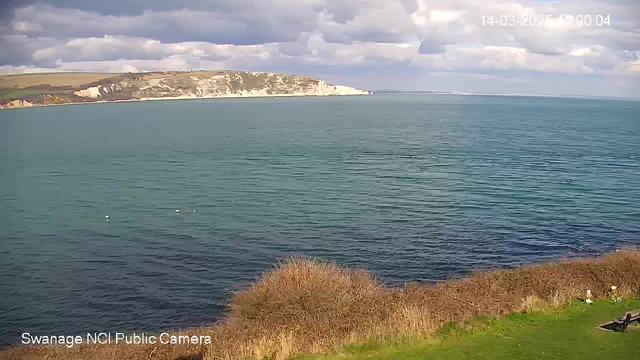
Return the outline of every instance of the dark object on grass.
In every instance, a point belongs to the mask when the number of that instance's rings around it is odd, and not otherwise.
[[[640,323],[640,310],[636,310],[631,312],[627,312],[624,317],[616,318],[612,322],[605,324],[599,327],[608,330],[612,330],[616,332],[624,332],[629,324],[633,322],[637,322]]]

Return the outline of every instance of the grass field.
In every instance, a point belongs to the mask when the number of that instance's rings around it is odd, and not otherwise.
[[[21,99],[36,95],[45,94],[57,94],[72,93],[74,90],[68,90],[46,89],[19,89],[15,90],[0,90],[0,100],[13,99]]]
[[[19,89],[41,85],[48,85],[52,87],[61,87],[70,86],[76,88],[82,85],[119,75],[116,73],[95,73],[73,72],[65,73],[36,73],[26,74],[4,75],[0,75],[0,89]]]
[[[383,345],[369,344],[351,346],[336,354],[325,356],[300,356],[298,360],[344,360],[367,359],[371,360],[466,359],[529,359],[533,360],[546,359],[604,359],[610,357],[624,359],[640,359],[640,326],[630,326],[625,333],[616,333],[599,329],[599,325],[621,316],[627,311],[640,309],[640,300],[631,300],[618,303],[611,301],[603,301],[588,305],[583,303],[575,304],[564,309],[522,314],[511,314],[497,319],[485,320],[476,319],[461,326],[454,325],[446,326],[428,340],[409,341]]]

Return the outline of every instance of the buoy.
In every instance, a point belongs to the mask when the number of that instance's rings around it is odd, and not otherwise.
[[[178,209],[176,209],[176,214],[179,214],[180,212],[180,210]]]
[[[194,208],[193,212],[195,213],[196,211]]]

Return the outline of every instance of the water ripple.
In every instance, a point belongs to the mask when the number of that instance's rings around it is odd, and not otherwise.
[[[174,329],[210,323],[220,317],[231,291],[247,285],[280,258],[304,253],[351,266],[366,266],[391,285],[410,281],[438,281],[478,269],[516,266],[560,257],[592,255],[619,247],[640,245],[640,131],[638,102],[562,99],[457,96],[321,98],[114,104],[32,109],[8,113],[0,121],[0,142],[6,146],[0,154],[1,235],[0,266],[0,343],[17,343],[21,332],[75,334],[83,332]]]

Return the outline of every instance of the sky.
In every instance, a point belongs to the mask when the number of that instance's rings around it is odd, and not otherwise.
[[[625,97],[640,98],[640,0],[438,0],[105,0],[0,0],[0,73],[71,71],[121,72],[217,69],[271,71],[318,77],[332,83],[368,89],[420,90],[545,95]]]

